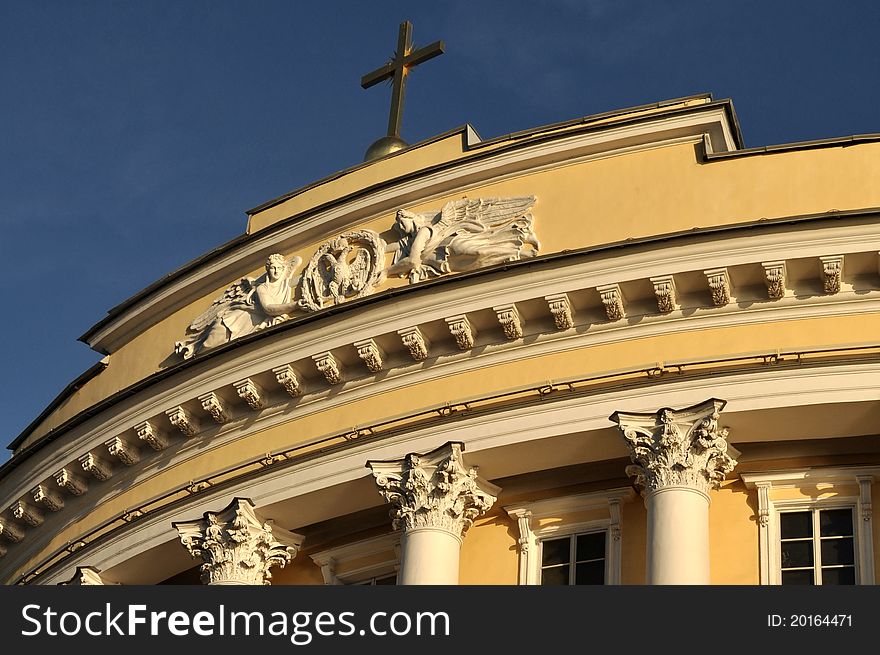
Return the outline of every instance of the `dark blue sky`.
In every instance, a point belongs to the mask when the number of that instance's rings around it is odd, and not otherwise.
[[[359,88],[359,79],[393,55],[399,22],[412,20],[417,46],[444,39],[447,53],[414,70],[409,85],[402,137],[412,143],[469,122],[485,138],[599,112],[707,91],[717,98],[733,98],[748,147],[880,131],[880,3],[870,0],[835,3],[803,0],[651,2],[569,0],[409,2],[154,0],[149,2],[0,0],[0,274],[5,288],[0,351],[4,387],[0,396],[0,440],[7,445],[67,383],[101,357],[75,339],[104,316],[107,310],[173,269],[245,231],[245,210],[361,160],[365,148],[386,130],[390,87]]]

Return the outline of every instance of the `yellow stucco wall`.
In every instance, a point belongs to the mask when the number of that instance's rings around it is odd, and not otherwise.
[[[698,162],[692,143],[673,145],[519,174],[512,178],[484,184],[437,198],[405,205],[412,211],[439,210],[445,202],[465,196],[472,197],[536,195],[538,200],[533,212],[543,254],[702,227],[729,225],[767,218],[880,206],[880,144],[867,143],[849,147],[785,152],[705,163]],[[226,284],[153,326],[112,354],[109,367],[77,392],[42,423],[35,435],[44,433],[97,402],[157,371],[172,352],[174,342],[182,338],[189,323],[223,293]],[[395,213],[391,212],[348,229],[367,228],[386,234],[393,224]],[[299,255],[306,263],[318,246],[337,232],[313,240],[285,255]],[[387,281],[381,289],[406,283],[397,278]],[[256,276],[263,272],[259,269],[240,273]]]
[[[741,481],[735,479],[726,481],[719,490],[711,492],[711,500],[709,516],[710,550],[710,579],[712,584],[733,585],[759,585],[758,530],[756,507],[749,502],[756,502]]]

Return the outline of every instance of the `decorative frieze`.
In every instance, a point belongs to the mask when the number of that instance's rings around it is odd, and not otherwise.
[[[600,286],[596,288],[604,307],[606,315],[610,321],[616,321],[625,318],[625,312],[623,302],[623,296],[619,284],[609,284]]]
[[[57,484],[69,493],[75,496],[81,495],[87,491],[87,484],[85,480],[76,474],[66,466],[56,473],[54,477]]]
[[[545,301],[548,303],[549,309],[553,317],[555,325],[558,330],[567,330],[574,327],[573,314],[572,306],[567,294],[563,293],[545,296]]]
[[[79,461],[84,471],[90,474],[91,476],[100,481],[105,481],[112,476],[112,467],[104,460],[89,452],[79,458]]]
[[[135,447],[119,437],[115,437],[105,442],[110,455],[116,458],[126,466],[132,466],[140,461],[140,455]]]
[[[428,340],[424,336],[421,330],[416,326],[398,330],[398,334],[400,335],[402,342],[409,352],[414,361],[423,361],[427,358],[430,345]]]
[[[57,493],[44,484],[39,484],[31,492],[34,502],[54,512],[60,511],[64,506],[63,498]]]
[[[465,314],[449,317],[445,319],[449,330],[456,342],[457,347],[461,350],[468,350],[474,347],[476,336],[476,331]]]
[[[295,370],[291,365],[288,364],[271,369],[278,384],[282,386],[291,397],[297,397],[303,394],[303,387]]]
[[[373,339],[367,339],[353,343],[358,355],[366,365],[370,372],[377,373],[383,369],[383,354]]]
[[[311,356],[319,372],[323,374],[328,383],[332,385],[338,384],[342,382],[342,375],[339,363],[331,352],[328,351]]]
[[[538,254],[540,244],[533,228],[533,219],[530,210],[536,201],[534,195],[525,197],[462,199],[448,202],[439,210],[422,213],[399,209],[394,228],[402,236],[396,245],[393,263],[385,272],[390,276],[406,277],[413,283],[450,273],[464,272],[498,264],[531,258]]]
[[[25,535],[24,531],[12,522],[6,519],[0,518],[0,537],[10,543],[17,543],[23,540]]]
[[[221,424],[228,422],[229,418],[223,403],[219,396],[215,392],[210,392],[197,397],[204,411],[207,412],[216,423]]]
[[[262,391],[259,386],[254,383],[249,377],[243,380],[232,383],[239,397],[246,402],[249,407],[254,410],[260,410],[265,407],[265,403]]]
[[[730,303],[731,295],[730,279],[727,268],[718,268],[704,271],[711,294],[713,305],[717,307],[725,306]]]
[[[786,275],[786,266],[785,261],[775,261],[773,262],[763,262],[762,265],[764,272],[764,279],[768,291],[768,295],[771,300],[781,299],[785,295]]]
[[[366,466],[371,469],[380,492],[392,508],[393,528],[407,530],[419,528],[437,528],[445,530],[460,538],[464,535],[475,519],[491,508],[500,492],[499,488],[477,477],[477,468],[465,466],[462,458],[463,444],[456,442],[450,442],[426,454],[408,454],[404,458],[390,461],[369,461]]]
[[[11,511],[14,518],[30,526],[36,527],[42,524],[44,519],[41,513],[35,508],[20,500],[11,507]]]
[[[665,276],[651,277],[649,279],[653,286],[658,308],[661,313],[669,313],[677,309],[677,297],[673,275],[667,275]]]
[[[635,483],[647,493],[673,486],[683,486],[693,488],[708,494],[709,490],[718,488],[727,473],[733,470],[737,462],[727,453],[734,451],[727,444],[728,429],[718,427],[720,412],[726,403],[722,400],[710,399],[700,404],[681,410],[663,408],[654,413],[615,412],[609,419],[617,423],[629,448],[633,464],[626,468],[627,475],[636,477]]]
[[[257,515],[253,504],[249,499],[235,498],[227,507],[219,512],[206,512],[201,519],[185,522],[176,522],[172,525],[178,531],[181,541],[193,557],[203,559],[201,579],[207,584],[270,585],[271,575],[270,568],[274,566],[282,567],[292,561],[302,544],[302,536],[277,528]]]
[[[168,445],[168,441],[165,436],[156,429],[150,421],[143,421],[134,427],[137,437],[155,451],[160,451],[165,449]],[[175,408],[172,412],[176,414],[175,410],[179,409],[183,412],[182,408]],[[184,411],[184,418],[188,420],[188,417]],[[187,436],[193,436],[194,432],[192,434],[184,433]],[[189,426],[194,428],[190,422],[185,427]],[[166,413],[171,421],[171,415],[166,412]],[[174,426],[181,429],[179,425]]]
[[[523,326],[524,322],[514,304],[513,303],[494,307],[493,310],[496,314],[498,320],[502,327],[505,336],[507,340],[516,340],[522,338],[523,334]]]
[[[821,267],[822,265],[823,286],[826,294],[836,294],[841,290],[844,255],[830,256],[820,257]]]

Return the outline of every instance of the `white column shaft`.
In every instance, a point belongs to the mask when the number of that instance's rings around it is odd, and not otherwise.
[[[402,538],[402,562],[398,580],[399,585],[457,585],[459,581],[459,562],[461,539],[447,530],[426,527],[406,530]]]
[[[710,583],[709,539],[708,513],[710,500],[705,493],[688,487],[673,486],[660,489],[648,495],[646,501],[648,517],[647,540],[647,585],[665,585],[682,584],[705,585]]]

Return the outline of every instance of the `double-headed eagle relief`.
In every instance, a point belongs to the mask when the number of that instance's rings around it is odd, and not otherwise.
[[[397,213],[395,227],[401,235],[394,261],[386,274],[409,278],[411,283],[449,273],[463,272],[501,263],[515,261],[535,256],[541,246],[534,232],[530,210],[536,200],[534,196],[509,198],[465,199],[449,202],[438,212],[416,213],[401,209]]]
[[[387,276],[406,277],[411,284],[447,274],[469,271],[537,256],[540,247],[530,211],[537,199],[533,196],[508,198],[463,199],[449,202],[439,211],[420,213],[398,210],[394,227],[401,238],[390,246],[374,231],[365,229],[338,235],[320,246],[299,276],[294,275],[302,262],[301,257],[286,258],[279,254],[269,255],[264,274],[255,279],[243,278],[229,286],[221,297],[191,323],[183,340],[175,343],[175,351],[186,360],[203,351],[282,322],[299,313],[313,312],[372,294]],[[391,263],[386,267],[386,254],[394,254]]]
[[[376,232],[369,230],[362,230],[343,234],[320,246],[303,272],[300,304],[306,311],[317,311],[327,306],[338,304],[351,299],[363,297],[372,293],[376,284],[380,282],[383,274],[386,245]]]

